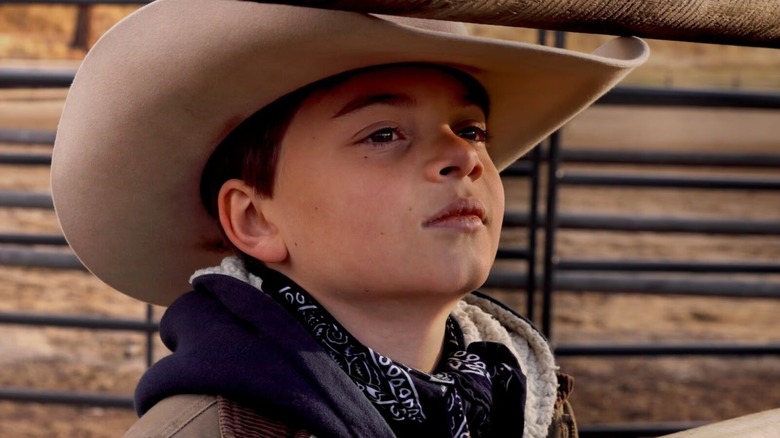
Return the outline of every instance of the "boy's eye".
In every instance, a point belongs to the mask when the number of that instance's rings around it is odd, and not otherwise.
[[[378,130],[370,134],[366,139],[370,143],[386,143],[394,141],[400,139],[397,128],[389,128],[391,127]]]
[[[478,126],[472,125],[458,130],[457,135],[465,139],[476,142],[486,142],[488,138],[488,134],[486,130]]]

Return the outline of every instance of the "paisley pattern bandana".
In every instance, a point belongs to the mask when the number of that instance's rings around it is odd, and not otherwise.
[[[504,344],[490,342],[475,342],[466,347],[458,324],[452,317],[448,318],[442,360],[433,374],[425,373],[396,362],[361,344],[304,290],[280,273],[265,268],[258,273],[263,280],[262,290],[290,312],[314,337],[377,409],[398,436],[457,437],[490,437],[513,430],[522,435],[526,385],[525,378],[514,356]]]

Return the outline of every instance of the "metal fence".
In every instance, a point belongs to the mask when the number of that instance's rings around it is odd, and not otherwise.
[[[503,178],[527,178],[529,182],[528,208],[523,211],[507,211],[504,223],[507,228],[522,227],[527,230],[527,245],[522,247],[500,247],[498,257],[525,261],[525,271],[493,270],[486,287],[524,291],[527,305],[525,312],[549,337],[553,329],[554,292],[577,291],[722,297],[743,297],[780,298],[780,283],[768,280],[762,282],[730,281],[689,278],[643,278],[641,273],[744,273],[767,275],[780,273],[780,262],[671,262],[656,260],[617,260],[557,259],[555,252],[557,233],[561,230],[578,230],[780,236],[780,221],[711,220],[563,213],[558,211],[558,194],[570,186],[605,186],[721,190],[780,191],[780,178],[685,176],[681,177],[641,176],[598,171],[567,171],[565,165],[571,163],[767,168],[780,169],[780,146],[777,154],[654,153],[594,150],[566,150],[559,132],[503,173]],[[619,87],[603,97],[596,105],[681,106],[741,108],[780,110],[780,94],[734,91],[714,91]],[[667,345],[647,344],[557,345],[555,355],[581,357],[780,355],[780,343],[740,344],[706,344],[696,343]],[[84,269],[74,255],[57,249],[43,250],[39,246],[62,247],[67,245],[62,236],[4,232],[0,231],[0,265],[65,269]],[[139,320],[16,313],[0,313],[0,324],[141,332],[146,335],[146,364],[151,365],[154,356],[153,340],[159,327],[152,308],[148,305],[145,319]],[[133,405],[130,397],[84,393],[8,388],[0,388],[0,400],[129,408]],[[70,70],[53,70],[6,68],[0,70],[0,88],[65,88],[71,83],[74,72]],[[650,436],[677,431],[700,425],[696,423],[581,425],[582,437],[625,437]],[[52,209],[52,202],[49,193],[0,191],[0,208]],[[55,133],[0,127],[0,144],[53,144]],[[49,153],[0,153],[0,165],[48,166],[52,160]],[[556,45],[564,46],[564,34],[556,33]],[[536,231],[541,229],[545,238],[539,243]],[[77,3],[134,3],[82,1]],[[540,41],[546,40],[545,31],[540,31]],[[546,207],[542,213],[542,196]]]

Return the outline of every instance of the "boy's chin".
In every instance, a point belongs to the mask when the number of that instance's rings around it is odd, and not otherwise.
[[[392,294],[393,289],[399,298],[403,297],[412,301],[420,299],[438,300],[449,301],[455,299],[460,299],[482,286],[487,278],[487,274],[484,275],[460,281],[453,281],[453,277],[443,277],[439,281],[427,282],[421,282],[415,286],[405,285],[395,288],[388,284],[386,290]]]

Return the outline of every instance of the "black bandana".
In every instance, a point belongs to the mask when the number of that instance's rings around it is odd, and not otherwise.
[[[422,372],[393,361],[363,345],[348,332],[310,295],[291,280],[276,271],[264,269],[261,273],[263,291],[272,297],[290,312],[314,337],[378,410],[398,436],[455,437],[475,437],[506,436],[507,431],[522,437],[526,382],[515,357],[504,344],[491,342],[475,342],[466,347],[458,324],[452,317],[448,317],[442,360],[432,374]]]

